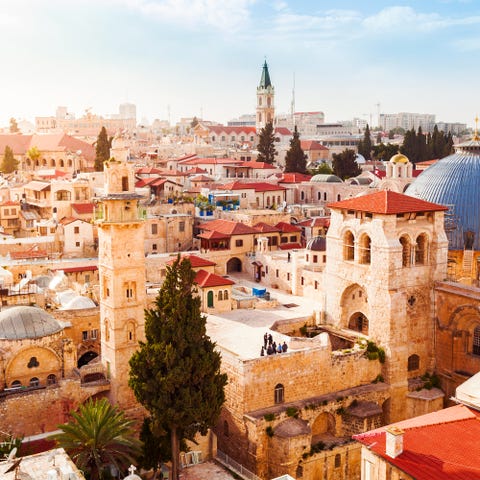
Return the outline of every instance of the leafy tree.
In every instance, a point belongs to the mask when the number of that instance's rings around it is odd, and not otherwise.
[[[96,155],[94,163],[94,167],[95,171],[103,171],[104,167],[104,162],[108,161],[110,157],[110,152],[111,142],[108,138],[107,132],[105,127],[102,128],[97,138],[96,147]]]
[[[286,154],[285,161],[285,172],[307,173],[306,164],[307,156],[301,147],[300,136],[298,131],[297,126],[295,126],[293,135],[290,141],[290,147]]]
[[[387,161],[393,156],[398,153],[399,149],[398,145],[395,145],[390,143],[386,144],[381,143],[374,146],[373,149],[373,156],[376,160]]]
[[[312,175],[323,174],[332,174],[333,170],[329,164],[325,163],[321,163],[321,164],[312,169],[310,169],[308,173]]]
[[[333,154],[333,159],[332,163],[333,169],[333,173],[342,179],[342,180],[359,175],[362,171],[356,161],[356,154],[354,150],[350,149],[347,149],[342,152],[337,154]]]
[[[1,171],[6,174],[14,172],[17,168],[19,163],[17,159],[15,159],[13,152],[13,150],[7,145],[5,148],[4,152],[4,156],[2,164],[0,168]]]
[[[180,259],[179,255],[172,265],[168,266],[165,280],[155,301],[154,307],[145,311],[145,328],[146,342],[140,342],[140,347],[130,360],[130,376],[129,383],[137,399],[149,412],[155,427],[168,433],[171,437],[172,479],[178,480],[180,443],[183,438],[192,439],[197,432],[205,435],[209,428],[215,424],[225,399],[224,388],[228,377],[220,372],[220,354],[214,350],[215,345],[206,334],[206,319],[200,312],[201,301],[195,283],[195,274],[188,259]]]
[[[18,125],[16,119],[12,117],[9,122],[10,122],[10,126],[9,127],[10,133],[17,133],[20,131],[18,127]]]
[[[366,160],[370,160],[371,158],[372,144],[369,126],[367,123],[363,138],[359,143],[357,149],[359,154],[361,154]]]
[[[89,473],[91,480],[104,479],[104,469],[110,465],[114,465],[118,471],[125,471],[128,466],[135,461],[135,457],[139,452],[140,443],[134,437],[134,433],[132,429],[133,422],[126,419],[123,413],[103,398],[99,400],[90,399],[84,404],[80,406],[77,412],[71,412],[72,418],[68,423],[59,426],[63,433],[58,434],[55,438],[60,446],[64,448],[79,468]]]
[[[277,154],[274,143],[275,141],[273,123],[269,122],[261,130],[259,136],[259,142],[257,148],[259,152],[257,159],[258,162],[263,162],[273,164],[275,157]]]

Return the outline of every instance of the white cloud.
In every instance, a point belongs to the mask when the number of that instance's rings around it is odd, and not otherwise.
[[[109,0],[114,2],[116,1],[149,17],[154,18],[161,22],[176,23],[189,27],[206,26],[225,31],[239,29],[249,21],[250,15],[250,6],[254,4],[256,0],[237,0],[233,1],[215,0]]]

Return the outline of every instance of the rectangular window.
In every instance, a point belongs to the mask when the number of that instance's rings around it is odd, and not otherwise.
[[[287,281],[290,281],[290,273],[287,273]]]
[[[275,275],[277,279],[279,276],[279,271],[280,270],[276,269],[276,274]]]
[[[265,266],[265,271],[267,275],[268,273],[268,266]]]
[[[92,329],[90,335],[92,340],[96,340],[98,337],[98,329]]]
[[[313,262],[316,263],[318,262],[318,257],[317,255],[313,255]]]
[[[179,232],[185,232],[185,221],[180,221],[179,224]]]
[[[304,277],[301,277],[301,284],[303,287],[304,283]]]
[[[274,236],[276,237],[271,237],[271,245],[273,246],[277,246],[278,244],[278,237]]]
[[[133,298],[133,289],[131,288],[126,288],[126,298]]]
[[[297,237],[295,236],[290,236],[290,242],[293,243],[297,241]]]
[[[151,225],[151,231],[152,235],[153,235],[157,234],[158,230],[158,225],[154,223],[154,224]]]
[[[80,247],[80,242],[75,242],[75,245],[77,248]]]
[[[84,279],[84,280],[86,283],[90,282],[90,274],[85,274]]]
[[[315,290],[319,289],[318,288],[318,281],[315,281],[314,286]]]
[[[152,244],[152,250],[155,251],[157,250],[157,244]]]
[[[236,247],[242,247],[243,245],[243,240],[241,239],[237,239],[235,242]]]
[[[82,331],[82,339],[83,341],[87,341],[88,339],[88,331]]]
[[[288,243],[288,238],[286,237],[282,237],[281,239],[281,243],[283,244]]]
[[[73,233],[78,233],[76,234],[80,233],[80,227],[73,227]]]

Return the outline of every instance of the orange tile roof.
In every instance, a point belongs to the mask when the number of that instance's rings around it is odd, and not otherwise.
[[[284,173],[281,177],[280,176],[279,183],[294,183],[307,182],[311,180],[312,176],[310,175],[300,173],[296,173],[290,172],[292,173]]]
[[[256,229],[242,223],[228,220],[219,219],[200,224],[199,227],[202,230],[214,231],[222,234],[231,235],[236,235],[253,234],[258,233]]]
[[[299,249],[303,248],[301,244],[297,242],[293,243],[280,244],[279,247],[282,250]]]
[[[225,190],[245,190],[252,189],[257,192],[268,191],[281,191],[286,190],[286,188],[278,185],[265,182],[248,182],[235,181],[230,183],[218,186],[218,189]]]
[[[252,126],[208,126],[207,129],[212,132],[217,134],[217,135],[222,133],[231,134],[233,133],[238,134],[244,133],[247,134],[256,134],[256,127]]]
[[[238,167],[246,167],[254,169],[277,169],[277,167],[269,163],[264,162],[250,161],[245,161],[238,165]]]
[[[30,251],[16,252],[9,252],[11,259],[15,260],[26,259],[41,258],[45,258],[49,257],[47,251],[41,250],[28,250]]]
[[[385,427],[363,434],[355,435],[354,438],[359,441],[386,461],[417,480],[448,480],[452,479],[463,480],[480,480],[480,467],[478,461],[480,454],[480,423],[477,413],[462,405],[458,405],[439,411],[394,424],[404,430],[403,445],[403,452],[394,459],[386,455],[386,438]]]
[[[332,209],[343,209],[381,214],[389,214],[406,213],[428,211],[446,211],[449,207],[429,202],[396,192],[384,190],[367,195],[353,198],[330,204],[327,206]]]
[[[214,262],[195,255],[187,254],[189,255],[183,255],[182,254],[181,259],[188,259],[190,262],[192,268],[196,268],[208,266],[214,266],[217,264]],[[171,259],[167,264],[171,265],[172,264],[177,260],[175,259]]]
[[[301,143],[301,147],[304,151],[321,150],[329,150],[329,149],[317,141],[313,140],[301,140],[300,143]]]
[[[277,133],[281,135],[287,136],[291,136],[292,134],[292,133],[288,128],[284,127],[278,127],[276,128],[275,129],[275,133]]]
[[[231,158],[199,158],[195,157],[195,158],[188,159],[178,162],[183,165],[230,165],[242,163],[240,162],[242,161]]]
[[[71,205],[74,211],[78,214],[93,214],[94,208],[94,204],[92,203],[72,203]]]
[[[286,222],[280,222],[275,225],[280,231],[284,233],[301,232],[301,228]]]
[[[269,233],[280,232],[279,228],[275,227],[264,222],[260,222],[256,224],[255,223],[254,228],[257,230],[262,233]]]
[[[206,270],[199,270],[195,277],[195,282],[202,288],[210,287],[223,286],[233,285],[236,283],[229,279],[227,279],[219,275],[205,271]]]

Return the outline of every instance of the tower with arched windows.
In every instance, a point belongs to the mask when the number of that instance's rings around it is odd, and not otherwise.
[[[274,123],[274,88],[271,82],[268,66],[266,60],[265,61],[262,70],[261,80],[257,88],[256,124],[257,135],[260,131],[266,124],[270,122]]]
[[[127,163],[111,160],[105,164],[105,193],[99,199],[95,212],[99,238],[99,257],[98,264],[100,280],[101,350],[101,358],[111,382],[110,396],[112,401],[126,407],[133,405],[133,394],[128,386],[129,360],[136,349],[139,341],[144,339],[145,275],[144,232],[142,217],[139,207],[139,200],[141,196],[135,193],[133,171]]]
[[[409,379],[432,370],[434,355],[434,306],[433,295],[435,282],[446,279],[447,240],[443,224],[446,207],[410,197],[391,191],[381,191],[375,193],[338,202],[330,206],[332,213],[330,227],[327,234],[328,250],[325,284],[329,286],[326,295],[326,312],[327,322],[341,328],[350,330],[384,348],[387,357],[382,370],[386,381],[391,387],[391,400],[385,415],[388,421],[400,420],[405,413],[405,405]]]

